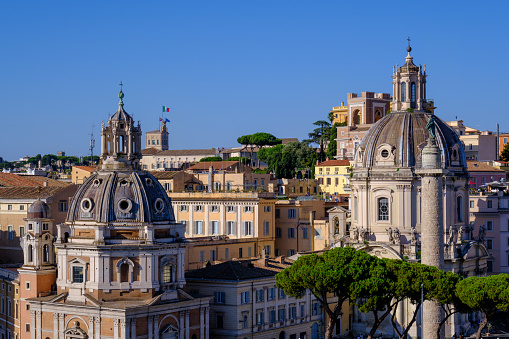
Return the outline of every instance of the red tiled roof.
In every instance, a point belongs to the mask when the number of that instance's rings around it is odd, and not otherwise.
[[[52,196],[64,187],[40,187],[32,186],[30,187],[0,187],[0,198],[9,199],[37,199],[39,198],[44,199],[48,198]]]
[[[485,163],[473,160],[467,160],[467,168],[469,172],[500,172],[505,173],[505,171],[489,165]]]
[[[348,160],[327,160],[318,164],[317,166],[350,166],[350,161]]]
[[[181,172],[179,171],[150,171],[150,175],[151,173],[155,178],[160,179],[170,179],[172,178],[179,173]]]
[[[11,173],[0,173],[0,186],[10,187],[25,186],[44,186],[46,181],[46,185],[52,187],[64,187],[70,184],[52,179],[44,177],[32,175],[19,175]]]
[[[238,161],[206,161],[195,164],[187,169],[189,170],[208,170],[210,166],[212,166],[214,170],[225,170],[239,163]]]
[[[95,167],[87,166],[74,166],[72,167],[87,171],[91,173],[95,171],[96,170]]]
[[[158,149],[154,148],[146,148],[148,149],[144,149],[141,151],[142,155],[151,155],[156,154],[160,151]]]

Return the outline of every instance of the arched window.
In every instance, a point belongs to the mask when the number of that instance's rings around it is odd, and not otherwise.
[[[378,201],[378,220],[381,221],[388,221],[389,219],[389,207],[388,198],[379,198]]]
[[[334,219],[334,234],[336,234],[334,235],[339,234],[339,220],[336,216]]]
[[[28,245],[27,254],[27,261],[29,262],[33,262],[33,247],[32,245]]]
[[[43,247],[43,262],[49,262],[49,247],[46,243]]]
[[[406,84],[407,83],[403,82],[401,84],[401,101],[404,102],[406,101]]]
[[[377,110],[375,113],[375,122],[377,121],[381,118],[381,114],[380,110]]]
[[[163,268],[163,283],[169,283],[173,282],[173,266],[168,264],[166,264]]]
[[[412,82],[411,85],[411,100],[412,108],[416,107],[415,106],[416,98],[416,86],[415,82]]]
[[[462,221],[463,219],[463,200],[462,196],[458,196],[457,199],[457,219],[458,221]]]
[[[129,282],[129,267],[128,263],[122,263],[120,267],[120,281],[123,282]]]

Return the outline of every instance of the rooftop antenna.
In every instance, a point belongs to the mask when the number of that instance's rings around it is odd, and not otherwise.
[[[94,129],[95,125],[92,125],[92,132],[90,134],[90,148],[89,148],[91,155],[91,161],[90,161],[92,165],[94,165],[93,154],[93,150],[95,146],[95,141],[93,133],[94,133]]]

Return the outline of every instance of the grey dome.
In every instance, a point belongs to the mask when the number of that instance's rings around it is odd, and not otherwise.
[[[429,117],[429,113],[421,112],[393,112],[378,121],[375,125],[371,127],[362,140],[356,155],[356,167],[370,167],[382,164],[384,166],[421,168],[421,154],[429,135],[426,125]],[[458,167],[458,169],[466,167],[466,159],[463,145],[455,131],[443,121],[435,116],[435,132],[442,159],[442,168]]]
[[[140,171],[126,172],[100,172],[91,175],[78,190],[74,196],[67,218],[67,222],[82,221],[92,221],[104,223],[118,222],[123,224],[134,223],[138,225],[141,223],[166,222],[175,220],[170,200],[160,183],[149,173]]]
[[[30,219],[47,219],[51,218],[50,207],[44,202],[40,200],[38,200],[29,206],[27,214],[27,218]]]

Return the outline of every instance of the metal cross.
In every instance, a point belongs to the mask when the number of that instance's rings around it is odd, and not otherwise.
[[[119,85],[121,86],[121,90],[122,92],[122,87],[123,85],[122,80]]]
[[[407,38],[408,42],[408,46],[410,46],[410,41],[411,41],[410,37]]]

